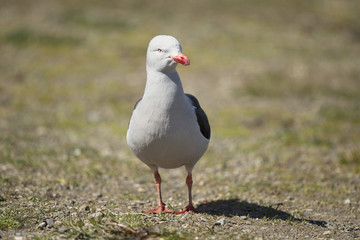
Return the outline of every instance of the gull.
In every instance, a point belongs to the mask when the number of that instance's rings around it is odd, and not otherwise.
[[[201,107],[197,98],[190,94],[185,94],[182,85],[180,78],[176,70],[178,63],[186,66],[190,65],[190,61],[188,57],[182,53],[182,48],[178,40],[171,36],[163,35],[158,35],[151,40],[148,47],[146,57],[146,68],[147,76],[145,90],[142,98],[136,102],[130,121],[126,137],[128,145],[135,155],[153,171],[158,194],[158,204],[156,208],[143,211],[146,213],[174,213],[172,210],[168,209],[162,199],[161,188],[161,177],[159,173],[159,168],[168,169],[178,168],[184,165],[187,172],[186,182],[188,189],[188,194],[189,202],[185,209],[186,210],[174,212],[177,214],[183,214],[189,212],[196,212],[192,202],[192,171],[195,165],[208,148],[211,132],[209,122],[205,113]]]

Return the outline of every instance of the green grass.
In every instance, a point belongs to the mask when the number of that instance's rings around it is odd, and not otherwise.
[[[341,165],[347,169],[358,174],[360,173],[360,152],[357,148],[357,150],[350,151],[346,151],[345,153],[340,154],[339,159],[339,161],[340,165]]]
[[[17,229],[22,226],[23,219],[19,213],[17,213],[15,209],[8,211],[10,210],[6,210],[0,209],[0,229],[2,230],[13,229]]]
[[[33,31],[29,29],[22,29],[15,30],[7,34],[5,38],[5,42],[19,46],[28,47],[33,44],[35,45],[39,45],[43,47],[53,47],[57,48],[62,47],[73,47],[77,46],[81,44],[81,41],[82,40],[67,36],[58,36],[55,34],[41,33]]]

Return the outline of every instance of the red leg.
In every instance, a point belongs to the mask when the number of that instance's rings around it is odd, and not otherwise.
[[[157,186],[158,198],[158,205],[157,207],[153,209],[145,210],[144,213],[154,213],[154,214],[163,212],[168,213],[173,213],[173,211],[166,208],[165,205],[162,200],[161,189],[161,178],[159,172],[156,170],[154,173],[155,182]]]
[[[192,183],[193,185],[192,175],[193,174],[189,173],[186,179],[186,183],[188,187],[189,200],[189,204],[187,206],[185,210],[181,211],[177,211],[176,214],[185,214],[183,213],[191,212],[198,213],[195,209],[192,202]]]

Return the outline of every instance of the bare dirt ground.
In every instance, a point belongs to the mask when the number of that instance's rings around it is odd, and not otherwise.
[[[310,239],[360,239],[360,234],[360,43],[359,2],[330,0],[324,1],[180,1],[36,1],[2,1],[0,8],[0,239],[7,239]],[[178,67],[186,91],[197,96],[208,115],[212,128],[210,148],[194,169],[194,201],[198,214],[177,215],[165,214],[155,215],[143,214],[142,210],[156,205],[156,190],[151,171],[132,154],[125,142],[126,129],[134,103],[142,96],[145,80],[145,55],[148,41],[157,34],[171,34],[182,42],[183,51],[191,60],[191,67]],[[184,168],[168,171],[162,170],[164,199],[170,209],[178,210],[186,207],[187,195]]]

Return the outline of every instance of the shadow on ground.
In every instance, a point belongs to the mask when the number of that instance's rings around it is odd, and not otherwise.
[[[234,199],[220,200],[202,203],[195,209],[201,213],[206,213],[212,215],[225,216],[229,217],[238,216],[245,216],[249,218],[257,218],[261,219],[265,217],[272,220],[279,219],[279,220],[288,221],[305,222],[319,226],[326,227],[327,222],[323,221],[303,219],[294,217],[294,216],[286,212],[277,209],[283,204],[269,204],[269,206],[265,206],[259,205],[255,203],[250,203],[246,201],[241,201],[236,198]]]

